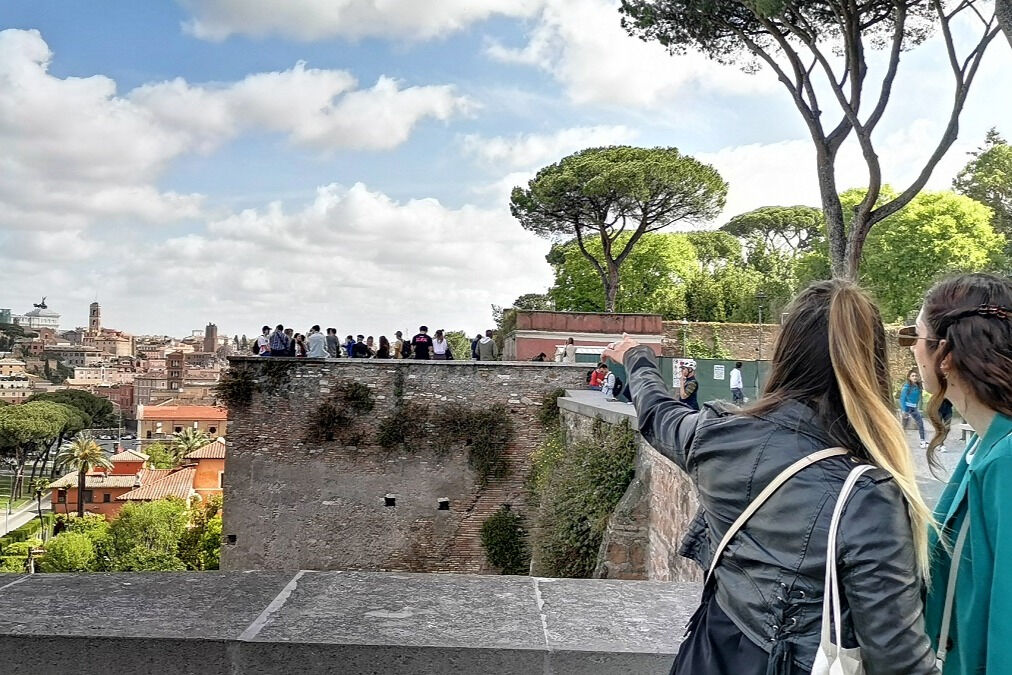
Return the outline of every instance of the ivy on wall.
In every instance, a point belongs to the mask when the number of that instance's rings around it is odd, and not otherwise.
[[[319,443],[338,440],[347,445],[358,446],[364,435],[354,426],[355,418],[371,411],[375,404],[372,390],[364,384],[352,381],[346,381],[338,384],[331,395],[308,414],[308,427],[305,441],[311,443]]]
[[[637,442],[635,433],[626,420],[621,425],[608,425],[597,419],[593,424],[593,431],[588,440],[571,440],[566,447],[551,438],[535,453],[534,464],[536,472],[530,482],[540,503],[533,545],[537,553],[538,568],[536,574],[555,577],[588,578],[593,574],[601,544],[609,519],[633,478]]]

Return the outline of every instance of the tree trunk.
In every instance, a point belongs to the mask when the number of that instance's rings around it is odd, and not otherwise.
[[[616,312],[617,294],[620,286],[619,271],[618,265],[612,262],[609,262],[606,278],[604,280],[606,299],[606,312],[612,313]]]
[[[849,277],[846,263],[847,241],[844,216],[835,180],[835,153],[816,142],[817,173],[820,189],[820,194],[826,225],[831,272],[834,278]]]
[[[1005,34],[1008,41],[1012,46],[1012,0],[996,0],[995,11],[1000,26]]]
[[[83,466],[79,471],[78,486],[77,511],[78,517],[83,518],[84,514],[84,493],[86,482],[86,476],[87,466]]]
[[[41,502],[42,502],[42,493],[40,492],[37,496],[37,510],[40,522],[41,531],[43,543],[46,539],[45,522],[43,518]]]

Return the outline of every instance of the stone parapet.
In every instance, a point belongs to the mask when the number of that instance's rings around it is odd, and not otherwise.
[[[8,673],[77,673],[81,675],[187,675],[201,673],[279,673],[296,671],[303,675],[402,673],[429,675],[453,673],[587,675],[637,673],[661,675],[669,671],[685,624],[697,605],[700,590],[698,584],[546,579],[523,577],[320,572],[257,572],[0,575],[0,662]]]

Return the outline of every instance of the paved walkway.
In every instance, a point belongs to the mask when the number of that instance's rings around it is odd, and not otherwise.
[[[8,516],[5,515],[2,521],[0,521],[0,536],[1,536],[24,525],[33,519],[38,517],[37,505],[34,500],[29,503],[14,511]],[[50,511],[51,498],[49,491],[42,496],[43,514]],[[7,511],[4,505],[3,512]]]

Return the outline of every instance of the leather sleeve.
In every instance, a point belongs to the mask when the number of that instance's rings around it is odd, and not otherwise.
[[[852,494],[842,516],[838,543],[838,567],[842,592],[847,600],[855,633],[868,675],[917,675],[937,673],[935,656],[925,631],[921,587],[907,509],[901,491],[890,478],[878,482],[860,481]]]
[[[653,352],[649,347],[639,346],[626,352],[623,364],[628,374],[630,395],[638,416],[639,431],[650,445],[677,464],[683,470],[687,470],[688,453],[698,424],[699,413],[684,405],[670,395],[656,362]]]

